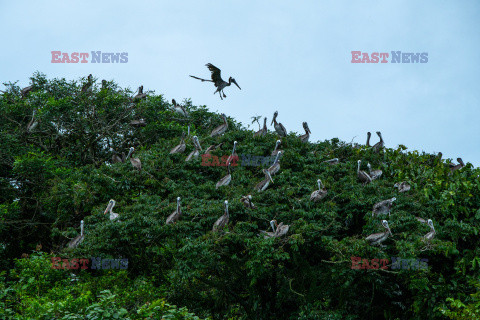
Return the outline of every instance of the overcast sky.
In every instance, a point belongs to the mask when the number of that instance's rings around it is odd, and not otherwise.
[[[474,1],[304,1],[170,1],[129,1],[0,1],[0,26],[2,31],[2,49],[0,53],[0,82],[19,81],[20,86],[26,86],[34,71],[44,72],[48,78],[61,77],[71,80],[91,74],[100,79],[115,80],[120,86],[135,89],[142,84],[144,88],[178,101],[190,97],[195,105],[206,105],[213,111],[223,112],[247,125],[253,115],[267,115],[269,125],[274,111],[279,110],[278,120],[289,130],[303,133],[302,122],[307,121],[312,132],[311,141],[339,138],[345,141],[365,142],[367,131],[381,131],[388,148],[403,144],[411,150],[442,153],[450,158],[462,157],[464,161],[480,166],[480,18],[480,1]],[[94,63],[75,64],[51,63],[51,51],[71,52],[128,52],[128,63]],[[391,56],[388,63],[352,63],[351,50],[372,53],[397,51],[428,54],[428,63],[391,63]],[[191,79],[189,75],[210,78],[205,63],[211,63],[220,68],[224,79],[233,76],[241,87],[241,91],[234,86],[225,89],[227,98],[222,101],[214,92],[214,84]],[[379,140],[374,134],[373,144]]]

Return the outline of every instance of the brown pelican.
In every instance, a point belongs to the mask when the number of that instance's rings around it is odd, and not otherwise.
[[[335,165],[339,163],[339,159],[338,158],[334,158],[329,160],[324,161],[324,162],[329,164],[331,165]]]
[[[166,224],[170,224],[174,223],[178,221],[182,214],[181,209],[181,201],[180,203],[181,198],[179,197],[177,197],[177,207],[175,211],[170,215],[168,217],[166,221]]]
[[[280,169],[279,157],[281,156],[282,152],[283,151],[278,151],[274,162],[267,170],[272,176],[276,174]]]
[[[126,159],[130,159],[130,161],[133,167],[141,172],[142,167],[141,162],[142,161],[138,158],[135,158],[131,157],[135,150],[134,147],[131,147],[127,156]]]
[[[38,120],[36,118],[37,109],[33,109],[32,118],[28,125],[27,126],[27,131],[30,132],[34,130],[38,125]]]
[[[188,117],[189,114],[188,113],[185,107],[177,104],[178,103],[174,100],[176,99],[172,99],[172,103],[174,106],[176,112],[183,116]]]
[[[92,74],[89,74],[88,78],[87,76],[87,83],[86,83],[82,86],[81,93],[86,93],[84,92],[90,91],[93,83],[92,76]]]
[[[278,152],[282,151],[283,154],[283,150],[279,150],[278,148],[281,143],[281,140],[277,140],[276,143],[275,147],[271,154],[272,156],[276,156]]]
[[[267,124],[267,119],[268,118],[264,117],[264,124],[262,129],[261,129],[255,133],[254,132],[254,137],[259,136],[265,136],[267,133],[268,132],[266,122]]]
[[[451,172],[455,171],[465,166],[465,165],[462,159],[461,158],[457,158],[457,161],[460,163],[456,165],[453,164],[449,164]]]
[[[310,134],[311,134],[311,132],[308,126],[307,122],[303,122],[303,128],[305,129],[306,133],[303,135],[302,135],[299,137],[302,142],[308,142]]]
[[[31,92],[33,90],[33,86],[28,86],[24,88],[21,91],[22,98],[25,98],[29,92]]]
[[[288,231],[290,226],[288,225],[284,225],[282,221],[280,224],[279,223],[278,225],[276,220],[273,220],[276,227],[275,232],[274,238],[275,237],[281,237],[287,234]]]
[[[195,149],[188,155],[185,161],[189,161],[193,158],[197,159],[200,154],[201,149],[202,150],[198,139],[197,136],[193,136],[192,139],[193,140]]]
[[[358,160],[357,175],[359,181],[365,184],[371,183],[372,179],[365,171],[360,170],[361,162],[361,160]]]
[[[411,188],[411,187],[408,183],[404,181],[405,182],[397,183],[393,186],[399,189],[397,190],[402,193],[405,192],[409,191]]]
[[[370,143],[371,133],[372,132],[367,132],[367,140],[366,145],[367,147],[371,147]]]
[[[276,119],[278,115],[278,111],[275,111],[271,124],[274,124],[274,127],[277,133],[280,137],[285,137],[287,134],[287,132],[285,128],[282,123],[277,123]]]
[[[373,150],[376,154],[377,153],[381,150],[382,150],[384,146],[384,142],[380,131],[378,131],[376,132],[380,139],[380,141],[373,146]]]
[[[427,223],[428,225],[431,229],[431,231],[427,233],[424,237],[425,240],[429,241],[433,239],[436,233],[433,225],[433,221],[430,219],[428,219]]]
[[[134,120],[130,121],[130,125],[134,127],[145,127],[146,125],[146,121],[143,119],[137,119],[139,120]]]
[[[209,147],[207,149],[204,154],[210,154],[210,152],[215,151],[217,149],[221,148],[221,147],[223,144],[223,142],[217,145],[212,145]]]
[[[84,223],[83,219],[80,223],[81,233],[70,241],[67,246],[69,247],[67,248],[76,248],[84,239]]]
[[[224,205],[225,209],[225,213],[214,223],[213,228],[213,232],[216,232],[222,229],[227,225],[229,221],[228,202],[229,201],[225,200]]]
[[[276,222],[275,220],[271,220],[270,223],[271,229],[272,227],[273,232],[263,231],[265,230],[260,230],[260,233],[263,234],[265,239],[273,237],[275,237],[275,230],[276,232],[275,226],[276,228],[275,223]]]
[[[424,219],[419,217],[415,217],[416,220],[421,223],[427,223],[427,220]]]
[[[390,217],[390,210],[392,206],[393,202],[397,199],[394,197],[393,198],[381,201],[377,203],[373,206],[372,216],[378,215],[381,214],[386,215],[387,213]]]
[[[107,85],[108,85],[107,81],[103,79],[102,82],[101,90],[107,89]]]
[[[250,195],[246,195],[248,196],[242,196],[240,200],[246,208],[252,209],[256,209],[256,206],[251,202],[252,196]]]
[[[327,193],[328,193],[326,189],[323,185],[321,180],[319,179],[318,178],[317,182],[319,190],[315,190],[311,195],[310,200],[314,202],[317,202],[321,200],[326,197]]]
[[[223,89],[228,86],[230,86],[232,82],[233,83],[241,90],[241,89],[233,77],[229,77],[229,81],[228,83],[224,81],[221,77],[221,70],[210,63],[206,64],[206,65],[211,72],[211,78],[212,80],[203,79],[195,76],[190,75],[190,77],[203,81],[213,82],[215,86],[218,89],[213,93],[215,94],[218,92],[222,100],[227,97],[225,96]],[[222,94],[223,94],[223,98],[222,99]]]
[[[113,207],[114,207],[116,203],[115,200],[111,199],[104,213],[105,215],[108,211],[110,214],[109,218],[110,218],[111,222],[112,221],[119,218],[119,214],[113,212]]]
[[[227,167],[227,175],[222,178],[222,179],[218,181],[216,185],[216,189],[217,189],[222,186],[227,186],[231,182],[232,178],[230,170],[230,164],[228,164]]]
[[[383,173],[382,170],[374,170],[372,171],[370,163],[367,163],[367,166],[369,170],[369,175],[373,181],[379,178],[382,174]]]
[[[229,165],[234,159],[238,159],[238,155],[235,153],[237,142],[238,141],[234,141],[234,143],[232,153],[227,159],[226,164]]]
[[[224,123],[221,125],[215,128],[211,133],[210,137],[213,137],[218,136],[224,133],[225,133],[228,128],[228,122],[227,122],[225,114],[223,114],[221,115]]]
[[[141,99],[146,98],[147,94],[145,93],[143,93],[143,85],[142,85],[138,88],[138,92],[137,95],[133,97],[134,102],[136,100],[137,100]]]
[[[260,182],[253,188],[259,192],[263,191],[269,186],[270,182],[270,180],[273,184],[273,179],[272,179],[270,174],[267,170],[263,169],[262,171],[265,175],[265,179]]]
[[[372,234],[368,236],[365,240],[366,240],[370,243],[369,244],[374,246],[379,245],[388,238],[389,234],[391,235],[392,234],[390,229],[386,220],[382,220],[382,224],[383,226],[386,230],[385,232]]]
[[[180,144],[173,148],[170,152],[170,154],[181,153],[183,153],[185,151],[186,147],[185,141],[184,140],[185,134],[186,133],[182,132],[182,136],[181,139]]]

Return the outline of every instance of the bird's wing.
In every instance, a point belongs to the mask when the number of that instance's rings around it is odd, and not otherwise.
[[[206,65],[211,72],[211,78],[216,86],[218,86],[223,81],[221,77],[221,70],[210,63],[209,63]]]

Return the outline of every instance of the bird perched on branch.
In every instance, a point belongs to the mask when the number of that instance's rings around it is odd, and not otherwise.
[[[274,124],[274,126],[275,130],[280,137],[285,137],[287,134],[287,132],[285,128],[282,123],[277,123],[276,119],[278,115],[278,111],[275,111],[271,124],[271,125]]]

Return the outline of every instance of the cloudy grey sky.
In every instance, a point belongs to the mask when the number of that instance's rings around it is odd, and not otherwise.
[[[91,73],[97,78],[117,81],[121,86],[135,89],[142,83],[146,89],[179,101],[191,97],[193,104],[209,106],[210,110],[224,112],[247,125],[253,115],[267,115],[270,123],[274,110],[280,111],[278,119],[290,131],[302,132],[301,121],[308,121],[312,134],[311,141],[339,138],[346,141],[365,142],[366,132],[381,130],[388,148],[403,144],[411,150],[434,152],[442,151],[444,156],[480,165],[480,92],[479,88],[480,72],[480,1],[307,1],[294,3],[290,1],[136,1],[85,1],[0,1],[0,24],[3,44],[0,53],[0,82],[19,80],[21,86],[28,86],[28,78],[37,70],[49,76],[76,79]],[[128,52],[128,64],[51,64],[51,52],[55,50],[66,52]],[[374,52],[428,52],[428,63],[402,64],[382,63],[374,64],[351,64],[351,51]],[[227,98],[221,102],[212,83],[205,83],[189,78],[190,74],[208,78],[210,73],[204,65],[209,62],[222,69],[223,79],[234,76],[243,90],[231,86],[225,90]]]

